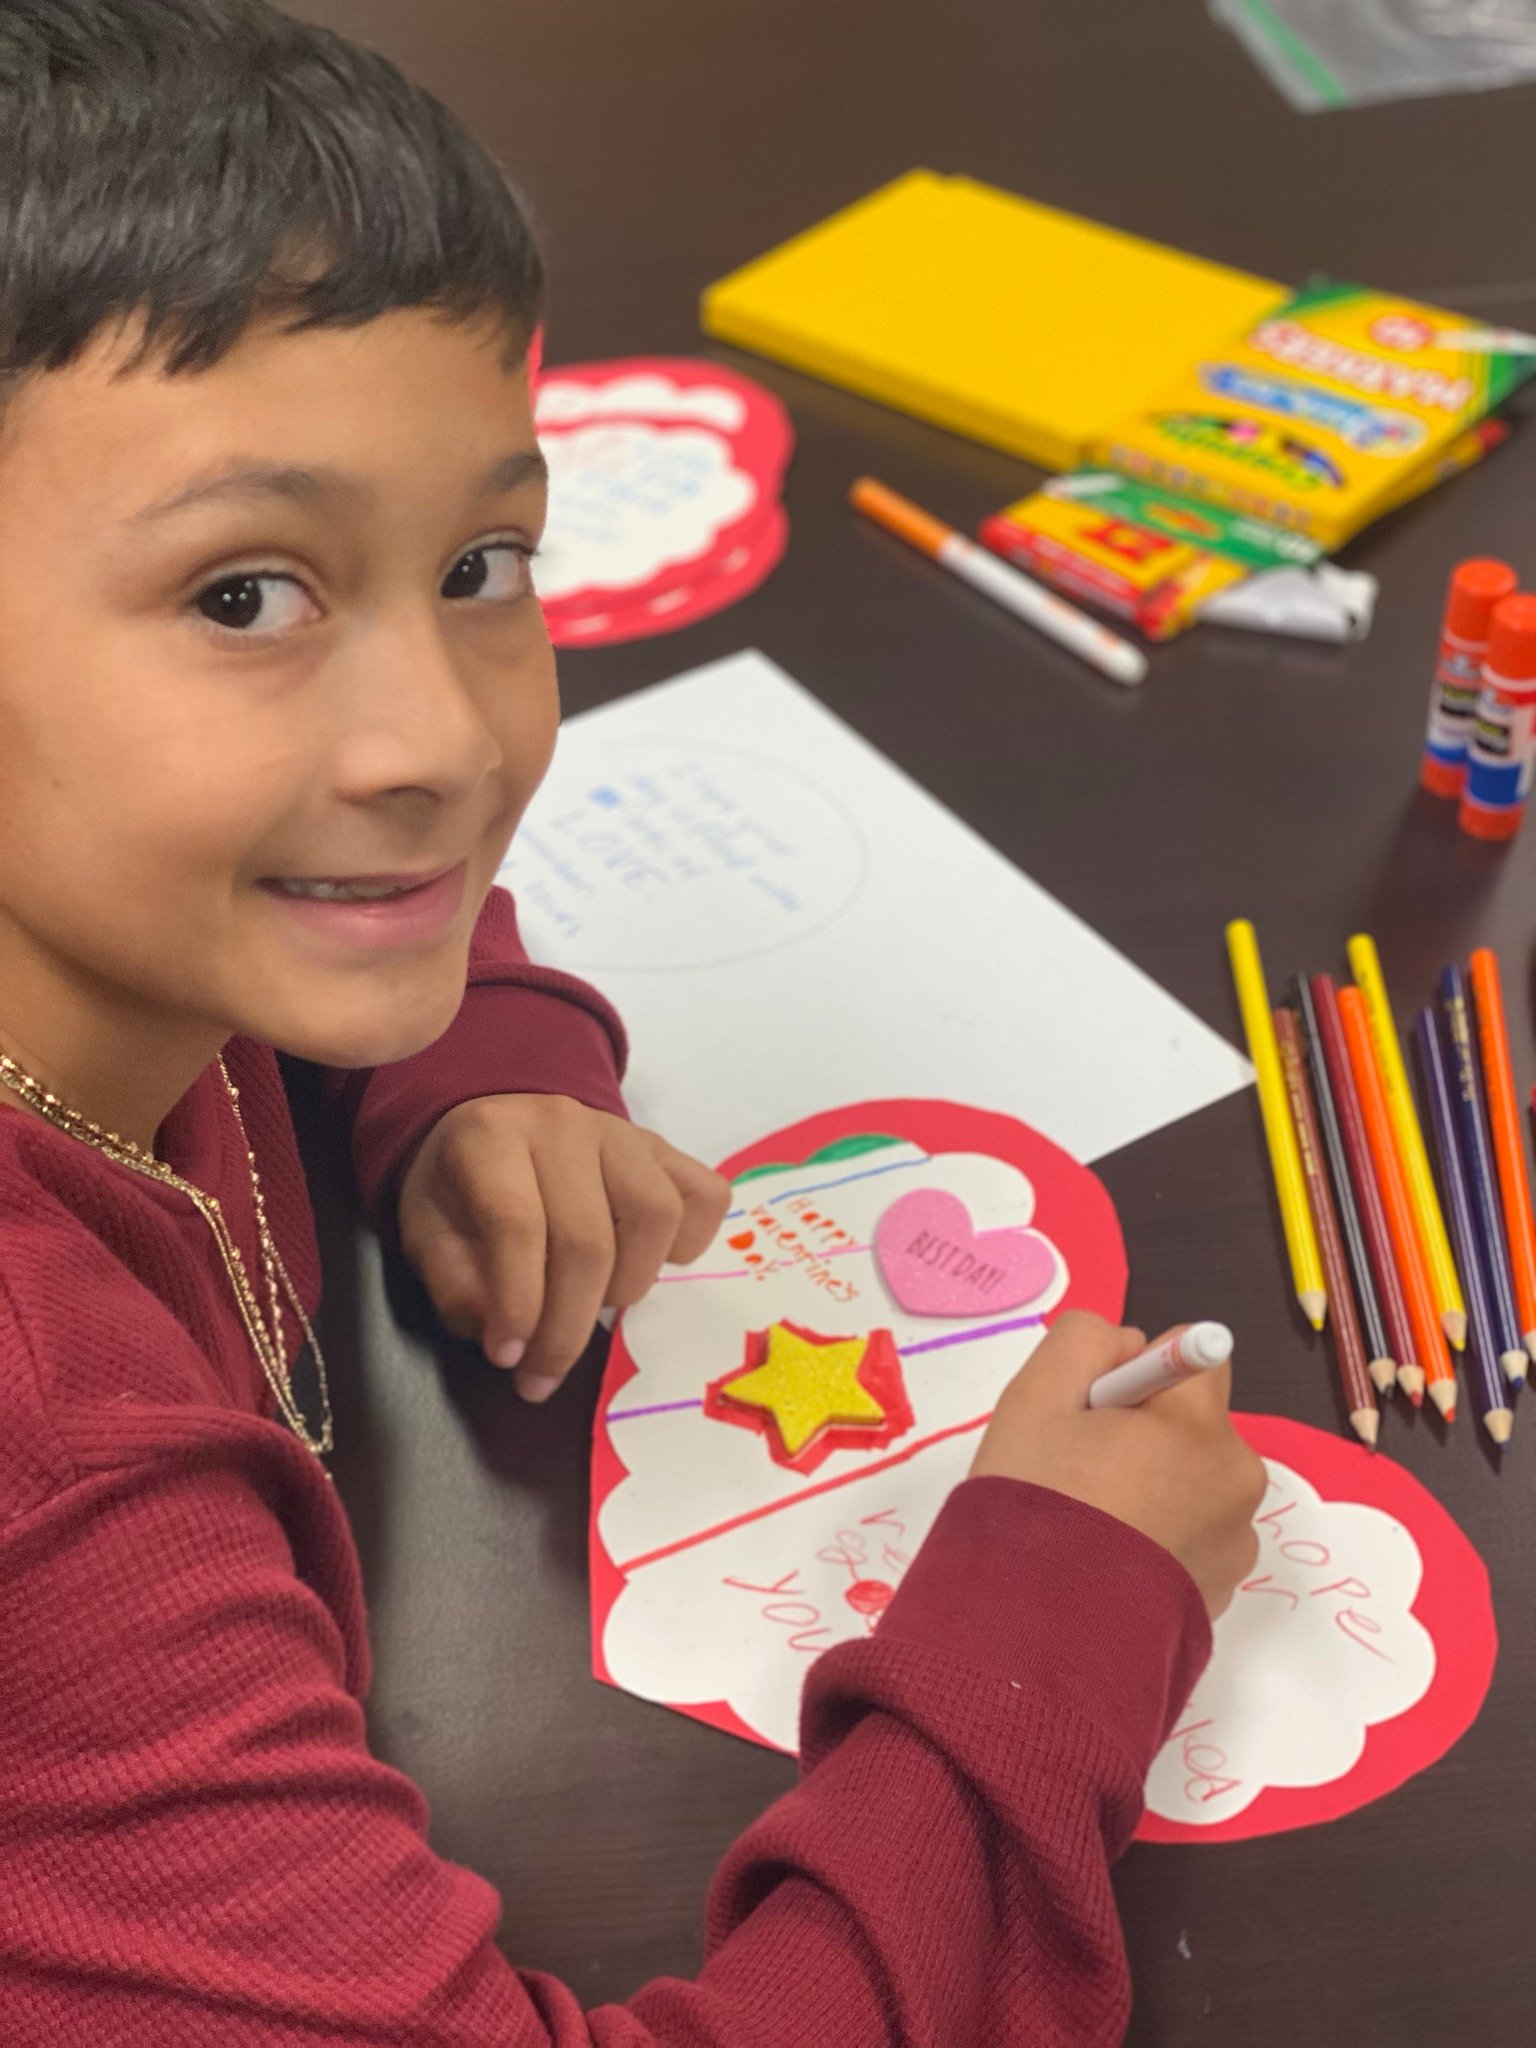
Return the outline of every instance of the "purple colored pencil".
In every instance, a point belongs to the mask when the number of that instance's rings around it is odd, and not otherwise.
[[[1440,994],[1457,1109],[1461,1147],[1473,1217],[1487,1282],[1490,1311],[1503,1369],[1512,1380],[1525,1377],[1527,1363],[1514,1296],[1509,1250],[1492,1146],[1487,1104],[1465,978],[1459,966],[1451,965],[1441,971]]]
[[[1446,1219],[1461,1275],[1468,1314],[1465,1355],[1474,1402],[1491,1438],[1500,1445],[1509,1442],[1512,1422],[1461,1143],[1444,1028],[1433,1009],[1425,1008],[1416,1017],[1415,1035]]]

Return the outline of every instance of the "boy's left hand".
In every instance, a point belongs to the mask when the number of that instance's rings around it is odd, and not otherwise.
[[[507,1094],[474,1098],[446,1112],[423,1139],[402,1182],[397,1209],[401,1249],[423,1281],[444,1324],[453,1334],[479,1342],[492,1362],[517,1369],[517,1391],[532,1402],[549,1398],[586,1346],[602,1306],[627,1307],[648,1292],[663,1263],[690,1263],[708,1246],[727,1210],[731,1184],[654,1133],[560,1095]]]

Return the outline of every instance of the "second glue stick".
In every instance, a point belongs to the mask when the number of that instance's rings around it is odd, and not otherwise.
[[[1233,1334],[1224,1324],[1200,1321],[1174,1332],[1134,1359],[1100,1376],[1090,1385],[1086,1404],[1091,1408],[1135,1406],[1182,1381],[1225,1364],[1233,1354]]]
[[[1438,797],[1460,798],[1466,780],[1467,748],[1475,717],[1494,607],[1517,590],[1518,579],[1512,567],[1493,558],[1473,558],[1459,564],[1451,576],[1431,696],[1430,711],[1420,774],[1421,787]]]
[[[1505,598],[1495,607],[1474,728],[1469,739],[1467,780],[1458,813],[1460,830],[1483,840],[1507,841],[1518,831],[1530,790],[1536,749],[1536,596],[1523,593]]]

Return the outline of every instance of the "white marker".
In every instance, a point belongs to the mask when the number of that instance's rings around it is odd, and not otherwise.
[[[1226,1363],[1233,1353],[1233,1333],[1223,1324],[1208,1321],[1190,1324],[1126,1363],[1100,1376],[1090,1386],[1087,1403],[1091,1409],[1135,1406],[1178,1383]]]
[[[1144,682],[1149,664],[1139,649],[877,480],[861,477],[850,489],[850,500],[857,509],[1116,682],[1132,688]]]

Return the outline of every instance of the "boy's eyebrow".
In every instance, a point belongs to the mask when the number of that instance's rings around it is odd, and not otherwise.
[[[141,509],[125,523],[132,528],[152,524],[195,506],[232,501],[248,501],[277,498],[311,509],[331,503],[364,503],[374,495],[371,486],[341,470],[243,461],[196,480],[170,497]],[[548,481],[547,463],[537,448],[524,448],[499,459],[481,478],[476,494],[482,497],[507,493],[527,483]]]

